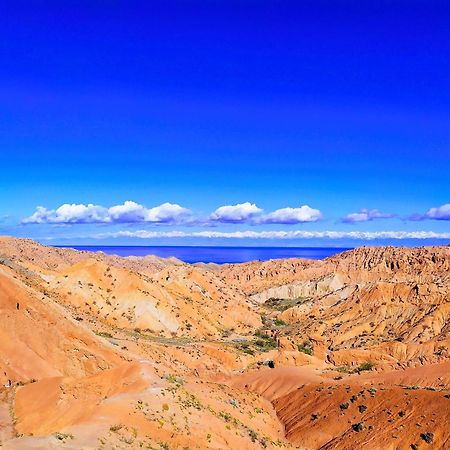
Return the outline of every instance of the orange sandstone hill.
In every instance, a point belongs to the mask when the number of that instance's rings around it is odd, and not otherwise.
[[[450,449],[450,247],[396,248],[358,248],[321,261],[291,259],[228,265],[189,265],[175,259],[122,257],[42,246],[30,240],[0,237],[0,447],[7,449],[256,449],[261,448],[338,449]]]

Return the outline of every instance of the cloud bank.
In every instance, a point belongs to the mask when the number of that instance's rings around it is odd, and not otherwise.
[[[21,223],[26,224],[84,224],[101,223],[105,224],[124,223],[143,223],[166,224],[177,224],[181,222],[191,215],[191,211],[177,204],[165,203],[153,208],[147,208],[133,201],[126,201],[122,204],[107,208],[97,205],[90,204],[86,205],[82,204],[65,204],[54,210],[49,210],[39,205],[30,217],[23,219]]]
[[[262,209],[255,204],[248,202],[240,204],[223,206],[215,210],[209,217],[210,221],[214,222],[229,223],[249,223],[254,225],[259,224],[296,224],[310,222],[315,222],[323,218],[323,216],[320,210],[312,208],[308,205],[304,205],[297,208],[288,207],[279,209],[265,215]]]
[[[175,225],[198,225],[211,226],[224,224],[272,225],[270,224],[289,225],[321,221],[324,217],[321,211],[306,205],[295,207],[284,207],[268,213],[254,203],[249,202],[220,206],[205,218],[178,204],[167,202],[155,207],[149,208],[133,201],[127,200],[122,204],[108,207],[92,204],[64,204],[56,209],[48,209],[42,206],[38,206],[32,215],[22,220],[21,224],[126,224],[136,224],[141,223]],[[360,223],[397,217],[397,214],[381,212],[377,209],[361,209],[360,211],[349,214],[340,220],[345,223]],[[435,220],[450,220],[450,202],[441,206],[430,208],[425,214],[415,214],[408,217],[410,221]]]
[[[367,240],[384,239],[450,239],[450,232],[446,233],[433,232],[429,231],[383,231],[375,232],[353,231],[349,232],[341,231],[304,231],[300,230],[290,231],[237,231],[231,232],[209,231],[195,231],[191,232],[179,231],[157,231],[141,230],[131,231],[125,230],[123,231],[102,233],[89,236],[97,239],[126,237],[146,239],[153,238],[184,238],[189,237],[212,238],[241,239],[307,239],[318,238]]]
[[[367,209],[362,209],[358,212],[349,214],[341,220],[345,223],[355,223],[371,221],[377,219],[385,219],[392,218],[396,216],[395,214],[387,213],[383,213],[376,209],[369,210]]]
[[[225,205],[218,208],[205,219],[193,215],[192,211],[177,204],[165,203],[152,208],[148,208],[129,199],[122,204],[107,208],[103,206],[91,204],[64,204],[56,209],[48,209],[42,206],[38,206],[32,215],[22,220],[21,224],[112,224],[135,223],[207,225],[226,224],[248,224],[252,225],[269,224],[295,224],[318,221],[323,217],[321,211],[306,205],[295,208],[288,207],[276,210],[267,214],[255,204],[248,202],[232,205]]]

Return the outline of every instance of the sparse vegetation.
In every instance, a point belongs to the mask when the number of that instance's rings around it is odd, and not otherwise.
[[[278,311],[284,311],[292,307],[300,305],[306,303],[311,299],[304,297],[299,297],[292,299],[272,298],[266,301],[264,304],[265,307]]]
[[[182,385],[184,384],[184,380],[183,378],[172,374],[167,374],[169,375],[165,375],[164,377],[168,382],[173,383],[178,385]]]
[[[340,373],[344,373],[349,374],[353,373],[352,370],[353,370],[350,366],[346,365],[347,366],[340,366],[335,368],[336,371]]]
[[[254,341],[254,345],[261,351],[268,351],[277,348],[277,344],[276,340],[272,337],[259,330],[254,334],[257,339]]]
[[[274,325],[278,327],[281,326],[286,326],[287,324],[283,320],[279,319],[274,319],[273,322]]]
[[[301,352],[311,356],[313,355],[313,350],[312,343],[309,341],[304,341],[303,343],[298,345],[297,347],[299,352]]]
[[[95,331],[95,334],[98,336],[106,338],[112,338],[114,337],[110,334],[112,333],[101,331]]]
[[[256,442],[256,441],[258,437],[257,433],[253,430],[250,429],[249,431],[249,435],[252,441],[252,442]]]
[[[354,370],[356,371],[354,372],[359,373],[363,371],[372,371],[375,366],[376,365],[372,362],[365,362],[363,363]]]
[[[69,440],[74,439],[74,437],[73,435],[69,433],[64,433],[58,432],[53,435],[60,441],[64,441],[62,442]]]
[[[349,365],[337,367],[335,370],[341,373],[353,374],[358,373],[358,374],[364,371],[372,371],[375,366],[376,365],[372,362],[365,362],[356,367],[349,366]]]
[[[254,339],[250,341],[241,341],[236,343],[236,348],[246,354],[253,355],[257,352],[266,352],[277,348],[277,341],[271,336],[262,330],[257,330],[254,334]]]
[[[237,345],[237,348],[244,353],[251,355],[255,355],[255,351],[250,347],[250,343],[248,342],[242,342]]]
[[[226,422],[230,422],[232,419],[232,415],[229,413],[224,411],[220,411],[219,413],[219,417],[220,417],[226,421]]]

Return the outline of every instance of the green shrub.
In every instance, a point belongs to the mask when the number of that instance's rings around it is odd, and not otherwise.
[[[268,351],[277,348],[277,341],[272,337],[266,334],[259,330],[255,331],[255,335],[258,339],[254,340],[254,344],[259,350],[264,351]]]
[[[275,326],[286,326],[287,324],[283,320],[277,319],[273,319],[275,320],[273,322]]]
[[[371,371],[375,366],[375,364],[371,362],[366,362],[364,363],[363,363],[354,370],[356,371],[354,372],[359,373],[363,371]]]
[[[68,433],[64,433],[56,432],[55,435],[56,439],[60,440],[61,441],[65,441],[69,439],[74,439],[74,437],[73,435]]]
[[[114,337],[110,334],[112,333],[100,331],[95,331],[95,334],[98,336],[106,338],[112,338]]]
[[[310,341],[304,341],[303,344],[299,344],[297,347],[299,352],[302,352],[308,355],[313,355],[313,350],[312,345]]]
[[[348,365],[339,367],[338,366],[335,370],[341,373],[345,373],[350,374],[358,373],[358,374],[364,371],[372,371],[375,366],[375,364],[371,362],[367,362],[360,364],[358,367],[354,368]]]
[[[309,301],[309,298],[303,297],[297,297],[299,298],[290,299],[272,298],[267,300],[264,304],[268,308],[279,311],[284,311],[295,306],[300,305]]]

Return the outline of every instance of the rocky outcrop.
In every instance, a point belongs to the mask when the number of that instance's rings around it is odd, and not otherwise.
[[[344,277],[337,274],[330,274],[318,279],[305,281],[299,281],[271,288],[250,296],[251,300],[257,303],[263,303],[271,299],[288,299],[301,298],[305,299],[312,298],[318,298],[335,292],[345,287],[346,285],[343,281]]]

